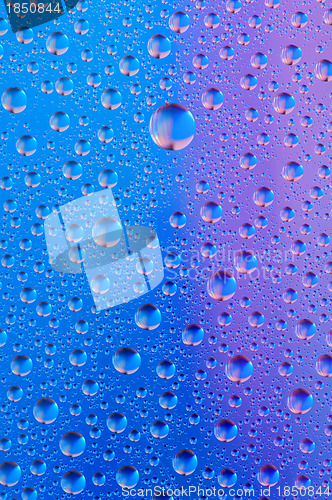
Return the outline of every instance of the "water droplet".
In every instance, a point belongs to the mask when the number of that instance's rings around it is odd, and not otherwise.
[[[119,68],[122,74],[126,76],[133,76],[137,74],[139,70],[140,65],[138,59],[135,57],[130,55],[126,55],[128,56],[123,57],[120,62],[119,64]]]
[[[173,32],[178,33],[184,33],[189,28],[190,22],[189,16],[186,13],[179,11],[174,13],[170,16],[169,22],[169,26]]]
[[[121,225],[115,218],[111,217],[103,217],[97,221],[93,227],[92,231],[92,235],[95,243],[101,247],[105,248],[109,248],[115,246],[120,240],[123,234],[123,230]]]
[[[144,305],[140,306],[135,315],[135,320],[137,325],[141,328],[145,330],[154,330],[160,325],[161,321],[161,314],[159,310],[155,305],[149,304]]]
[[[5,486],[10,487],[16,485],[19,481],[21,477],[21,470],[19,466],[16,462],[12,461],[6,461],[0,464],[0,483]]]
[[[3,106],[8,112],[17,114],[25,110],[27,103],[27,99],[26,95],[24,91],[17,87],[12,87],[4,91],[2,95],[1,101]]]
[[[136,372],[139,368],[141,364],[141,358],[138,352],[131,348],[127,347],[123,347],[116,352],[113,357],[112,361],[115,368],[119,373],[128,374],[132,374]]]
[[[313,398],[309,391],[302,388],[292,390],[289,396],[287,402],[288,407],[294,414],[301,415],[307,413],[311,408],[313,404]]]
[[[167,150],[177,151],[182,149],[189,145],[193,139],[195,134],[195,122],[192,114],[182,105],[171,103],[173,104],[166,104],[157,109],[151,117],[149,128],[151,136],[154,142],[160,147]]]
[[[328,354],[324,354],[318,358],[316,365],[316,370],[318,374],[324,377],[332,377],[332,356]]]
[[[122,488],[126,488],[130,489],[135,487],[139,480],[139,473],[136,468],[130,465],[123,465],[118,471],[116,475],[116,480],[119,485]]]
[[[79,433],[75,431],[71,431],[66,433],[61,437],[60,444],[60,448],[63,454],[69,457],[77,457],[81,455],[84,451],[86,446],[86,442],[84,437]]]
[[[273,486],[278,482],[280,476],[279,472],[275,466],[270,464],[268,464],[261,467],[258,474],[258,480],[261,485],[266,487]]]
[[[101,97],[101,102],[104,107],[105,108],[109,110],[114,110],[121,106],[122,102],[122,96],[118,90],[114,89],[108,89],[103,92],[103,93]]]
[[[221,91],[215,88],[209,88],[203,93],[202,98],[202,102],[205,108],[209,110],[216,110],[220,108],[224,101],[224,97]]]
[[[107,419],[107,426],[110,431],[116,433],[120,433],[124,431],[126,429],[127,425],[127,418],[121,413],[116,412],[111,414],[110,414]]]
[[[219,270],[212,275],[209,279],[207,288],[210,296],[216,300],[221,301],[225,301],[230,299],[234,294],[236,290],[237,286],[236,281],[232,275],[228,272],[221,270]]]
[[[84,476],[81,472],[75,470],[71,470],[66,472],[63,476],[61,480],[61,486],[64,491],[69,494],[76,495],[82,492],[86,485],[86,480]]]
[[[160,34],[155,34],[157,35],[152,36],[149,41],[148,44],[148,48],[149,54],[153,57],[157,59],[162,59],[166,57],[170,54],[171,50],[171,43],[169,39],[165,36]]]
[[[34,416],[37,421],[44,424],[50,424],[54,422],[58,416],[59,410],[57,405],[53,399],[49,398],[41,398],[35,403],[33,411]]]
[[[174,457],[172,462],[174,470],[179,474],[185,476],[192,474],[196,470],[198,463],[197,457],[193,451],[186,449],[178,451]]]
[[[323,59],[316,64],[315,72],[318,79],[324,82],[328,82],[332,80],[332,62],[328,60],[324,59]]]
[[[222,442],[226,443],[232,441],[237,435],[238,431],[237,427],[234,422],[228,419],[224,419],[219,421],[216,425],[214,429],[214,433],[217,439]]]
[[[253,372],[253,365],[247,357],[243,355],[236,355],[229,359],[226,365],[226,374],[229,379],[234,382],[241,383],[245,382],[252,376]]]
[[[47,49],[51,54],[56,55],[61,55],[65,53],[68,49],[69,47],[69,41],[68,37],[64,34],[60,32],[54,32],[47,38],[46,45]]]
[[[279,94],[275,97],[273,104],[275,111],[281,114],[285,115],[290,113],[294,109],[295,105],[295,101],[294,97],[290,94],[284,92]]]
[[[193,325],[189,325],[184,328],[182,335],[182,339],[184,344],[190,346],[195,346],[199,345],[202,341],[204,337],[204,331],[202,327],[198,325],[194,324]]]

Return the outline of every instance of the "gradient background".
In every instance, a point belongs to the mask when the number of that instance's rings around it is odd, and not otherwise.
[[[331,233],[331,180],[319,178],[318,167],[331,164],[330,142],[331,84],[322,82],[315,77],[315,63],[331,55],[331,31],[327,2],[283,2],[272,9],[260,2],[244,2],[238,14],[228,13],[225,2],[111,2],[79,2],[76,9],[51,23],[34,28],[31,44],[21,44],[9,30],[0,37],[4,53],[1,59],[1,94],[9,87],[18,86],[27,94],[27,109],[18,115],[0,109],[2,173],[3,179],[1,192],[3,211],[1,234],[1,326],[7,333],[7,343],[0,348],[1,390],[1,437],[11,439],[10,451],[0,451],[1,461],[15,460],[23,471],[20,481],[12,488],[1,487],[1,499],[20,499],[23,488],[32,486],[40,499],[69,497],[60,486],[61,477],[69,470],[79,470],[86,478],[86,488],[78,497],[100,499],[122,496],[115,477],[120,466],[131,464],[140,472],[138,487],[197,485],[218,487],[217,474],[227,466],[238,475],[237,487],[252,485],[260,499],[257,473],[262,465],[274,464],[281,474],[277,486],[293,486],[298,477],[317,488],[331,482],[331,379],[320,377],[315,368],[317,358],[332,351],[325,338],[331,327],[331,284],[326,263],[331,257],[330,246],[320,247],[317,236]],[[30,228],[56,206],[82,196],[82,185],[90,183],[99,191],[98,175],[104,168],[113,168],[120,178],[112,193],[117,197],[122,220],[129,224],[151,225],[157,232],[163,253],[177,252],[182,262],[176,269],[165,268],[165,280],[175,281],[178,292],[172,297],[164,296],[162,285],[139,300],[97,313],[85,275],[59,275],[50,269],[44,235],[34,236]],[[196,121],[196,136],[188,148],[175,152],[162,150],[152,141],[148,128],[151,112],[167,102],[178,102],[190,110]],[[233,299],[218,303],[207,294],[207,279],[219,268],[231,271],[239,285]],[[120,375],[111,364],[114,352],[124,345],[138,350],[143,363],[135,375]],[[232,354],[247,355],[255,369],[247,383],[237,385],[226,378],[225,365]],[[78,458],[66,458],[59,449],[60,436],[72,429],[82,433],[87,443],[85,452]],[[291,413],[286,403],[290,391],[300,386],[309,390],[315,400],[312,409],[302,417]],[[41,425],[33,418],[33,406],[40,397],[52,397],[59,405],[59,416],[52,425]],[[140,305],[154,303],[162,313],[161,325],[153,331],[144,331],[135,324],[135,313]],[[198,468],[189,477],[178,476],[171,464],[176,452],[187,447],[198,456]],[[296,98],[295,110],[285,117],[276,113],[273,107],[274,92],[268,89],[272,80]],[[233,256],[241,249],[252,250],[258,259],[258,269],[250,276],[239,275],[234,267]],[[161,60],[151,58],[146,47],[150,37],[157,33],[166,35],[172,43],[171,55]],[[230,443],[222,444],[213,436],[216,422],[229,417],[238,427],[238,436]],[[66,75],[75,85],[71,95],[43,94],[40,86],[46,79],[54,83]],[[70,42],[68,51],[59,57],[46,50],[46,38],[56,30],[66,34]],[[218,111],[207,111],[200,101],[204,90],[216,86],[224,94],[224,103]],[[181,342],[184,326],[196,323],[202,326],[206,335],[198,347],[190,347]],[[206,224],[199,215],[203,203],[213,200],[223,206],[223,217],[215,224]],[[173,33],[167,24],[170,14],[184,10],[190,18],[190,28],[182,35]],[[11,360],[19,353],[30,356],[34,370],[23,378],[11,373]],[[109,112],[99,102],[103,90],[116,87],[122,94],[122,106]],[[122,434],[111,434],[106,425],[107,415],[117,410],[125,414],[129,424]],[[37,152],[29,157],[20,156],[14,144],[25,133],[37,138]],[[241,223],[254,223],[260,214],[269,220],[266,229],[257,228],[253,239],[245,240],[238,234]],[[312,340],[299,340],[294,332],[298,320],[310,318],[318,328]],[[304,166],[304,176],[293,184],[280,175],[286,162],[295,160]],[[119,60],[129,53],[141,62],[138,75],[128,78],[119,71]],[[273,189],[275,200],[267,209],[256,206],[252,195],[261,185]],[[290,67],[281,62],[281,50],[290,43],[302,48],[302,59]],[[63,133],[53,132],[48,121],[55,111],[67,112],[71,126]],[[83,175],[73,182],[62,175],[62,165],[70,159],[81,162]],[[157,364],[167,358],[176,364],[176,375],[166,382],[156,375]],[[164,440],[153,439],[149,428],[156,419],[166,420],[171,430]],[[159,396],[168,389],[178,396],[178,406],[168,411],[159,407]],[[68,355],[77,347],[86,350],[88,362],[79,369],[70,364]],[[106,124],[114,129],[114,140],[105,146],[97,138],[98,129]],[[240,157],[249,151],[257,156],[257,166],[249,172],[240,167]],[[269,58],[265,69],[255,70],[250,63],[251,56],[260,50]],[[176,210],[185,213],[188,223],[181,229],[172,228],[168,220]],[[98,393],[91,398],[82,394],[82,383],[88,378],[99,383]],[[258,86],[247,92],[239,85],[242,76],[249,73],[258,77]],[[22,287],[33,287],[38,296],[32,305],[19,300]],[[302,455],[298,443],[307,436],[317,444],[313,454]],[[217,256],[209,260],[201,255],[201,246],[208,241],[217,245]],[[31,463],[38,458],[47,464],[46,473],[38,477],[29,472]],[[196,70],[191,62],[198,52],[206,55],[210,62],[205,70]],[[309,270],[320,278],[317,287],[307,290],[301,280]],[[298,29],[292,25],[292,15],[299,10],[307,14],[309,23]],[[91,143],[89,154],[80,158],[73,148],[80,138]],[[204,16],[212,11],[220,16],[220,25],[212,30],[205,27]],[[15,384],[23,389],[23,398],[15,403],[8,399],[7,390]],[[37,188],[27,187],[24,176],[35,170],[42,178]],[[247,319],[254,310],[265,316],[261,328],[252,328]],[[290,251],[292,243],[299,239],[306,243],[306,252],[297,258]],[[90,22],[87,35],[75,34],[74,24],[80,18]],[[290,377],[281,377],[277,367],[286,360],[295,367]],[[291,306],[282,299],[285,289],[296,289],[299,298]],[[285,147],[284,138],[289,131],[299,136],[299,144],[294,148]],[[287,205],[296,211],[292,222],[283,222],[279,212]],[[50,303],[51,315],[40,318],[35,307],[41,302]],[[231,61],[221,60],[219,50],[230,45],[236,53]],[[260,112],[256,123],[247,122],[244,112],[251,106]],[[81,310],[73,313],[67,305],[72,296],[84,301]],[[102,84],[94,89],[87,84],[87,76],[99,72]],[[193,70],[198,76],[193,86],[183,83],[183,73]],[[97,471],[106,474],[106,484],[98,488],[91,479]],[[87,320],[90,330],[82,336],[75,330],[76,321]],[[225,311],[232,316],[231,324],[222,328],[216,318]],[[162,91],[158,82],[167,75],[173,82],[171,90]],[[243,401],[239,408],[231,408],[227,400],[236,393]],[[195,188],[201,179],[209,183],[209,191],[200,195]],[[250,44],[242,47],[237,40],[241,32],[250,35]],[[299,268],[294,276],[286,276],[285,267],[291,262]],[[270,143],[262,146],[256,140],[263,131],[270,136]],[[255,29],[249,26],[252,15],[261,16],[262,24]],[[115,451],[114,461],[106,462],[102,455],[107,448]],[[70,405],[79,404],[83,410],[78,417],[70,415]],[[142,437],[137,443],[128,439],[130,430],[138,430]],[[324,193],[321,199],[313,199],[311,189],[318,185]],[[302,116],[310,116],[314,122],[309,129],[301,125]],[[93,60],[84,63],[80,54],[91,49]],[[135,97],[129,90],[133,84],[141,85],[141,93]],[[198,426],[188,422],[192,413],[201,416]],[[240,307],[242,296],[252,299],[249,308]],[[300,234],[304,222],[313,228],[309,235]],[[138,398],[136,390],[143,386],[147,391],[146,398]],[[24,432],[17,425],[22,418],[30,423]],[[74,75],[66,70],[69,62],[78,65]],[[57,347],[52,357],[46,353],[48,343]],[[206,380],[197,380],[197,370],[206,371]],[[85,418],[93,413],[96,423],[88,426]],[[138,124],[133,117],[140,111],[145,120]],[[303,210],[304,201],[314,204],[309,213]],[[273,443],[278,435],[285,440],[280,448]],[[325,155],[317,154],[317,144],[325,145]],[[112,65],[115,73],[107,75],[104,67]],[[90,121],[85,127],[79,124],[83,115]],[[287,324],[284,330],[277,329],[282,319]],[[279,498],[275,488],[270,498]],[[2,4],[0,15],[7,18]]]

